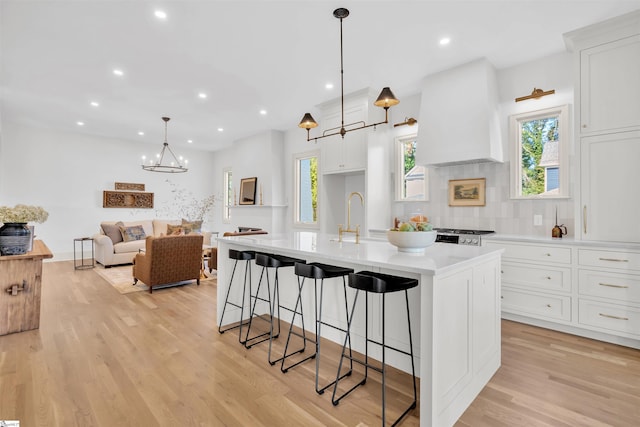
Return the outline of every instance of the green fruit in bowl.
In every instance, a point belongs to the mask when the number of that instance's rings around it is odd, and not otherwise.
[[[432,225],[428,223],[418,223],[416,227],[417,230],[420,231],[432,231]]]
[[[416,231],[412,224],[408,223],[402,223],[399,228],[399,231],[407,232]]]

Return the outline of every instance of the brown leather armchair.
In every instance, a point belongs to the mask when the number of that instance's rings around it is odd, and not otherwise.
[[[263,234],[268,234],[268,232],[263,230],[250,230],[252,231],[234,232],[225,232],[222,237],[231,236],[241,236]],[[217,270],[217,247],[211,248],[211,252],[208,263],[209,271],[210,273],[213,269]]]
[[[146,247],[145,252],[136,254],[134,260],[133,270],[134,286],[139,280],[149,287],[150,294],[154,286],[180,282],[188,280],[196,280],[199,286],[202,258],[203,236],[198,234],[190,234],[188,235],[155,237],[151,236],[146,238]]]

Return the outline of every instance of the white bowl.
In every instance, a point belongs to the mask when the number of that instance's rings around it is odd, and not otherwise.
[[[387,238],[390,243],[398,248],[398,251],[403,252],[420,252],[435,242],[437,233],[436,231],[412,231],[408,232],[388,230],[387,233]]]

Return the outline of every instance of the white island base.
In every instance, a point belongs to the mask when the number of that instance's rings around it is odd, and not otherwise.
[[[401,253],[387,241],[337,242],[334,236],[308,232],[297,232],[284,235],[264,235],[218,238],[218,325],[234,262],[228,258],[228,249],[247,250],[280,254],[304,259],[308,262],[319,262],[352,268],[356,271],[367,270],[420,279],[420,286],[409,290],[414,347],[420,381],[420,426],[452,426],[499,368],[501,360],[500,297],[500,249],[436,243],[420,254]],[[346,328],[341,286],[325,286],[323,319]],[[280,269],[280,298],[283,305],[293,307],[297,294],[297,282],[292,268]],[[406,322],[387,320],[387,343],[408,350],[409,344]],[[387,317],[392,320],[395,312],[404,313],[404,293],[387,295]],[[364,351],[364,322],[355,318],[352,327],[352,344],[355,351]],[[244,275],[244,262],[239,261],[230,298],[240,302]],[[409,373],[410,362],[407,356],[389,351],[386,362]],[[311,281],[304,289],[304,312],[313,317],[313,286]],[[225,315],[225,325],[240,321],[240,310],[228,306]],[[338,343],[343,344],[343,335],[324,327],[323,336]],[[375,318],[382,308],[377,298],[369,298],[370,317]],[[380,322],[376,321],[369,324],[369,335],[375,339],[381,339]],[[254,290],[261,270],[251,261]],[[370,346],[370,355],[378,359],[380,354],[376,346]],[[306,327],[313,332],[315,324],[307,319]],[[353,300],[354,291],[348,288],[349,305]],[[364,304],[364,298],[358,298],[358,304]]]

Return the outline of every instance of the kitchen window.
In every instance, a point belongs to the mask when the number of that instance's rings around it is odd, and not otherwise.
[[[396,200],[401,201],[424,201],[428,200],[427,187],[427,168],[416,164],[417,134],[413,134],[396,138]]]
[[[223,171],[223,185],[224,189],[223,194],[224,203],[223,210],[223,223],[230,223],[231,219],[231,215],[230,208],[234,202],[233,197],[233,191],[232,172],[231,168],[224,168]]]
[[[295,155],[295,217],[294,221],[296,226],[318,227],[318,167],[319,151],[312,151],[314,152],[302,153]]]
[[[514,115],[510,116],[511,138],[512,143],[511,174],[512,199],[564,198],[568,197],[568,160],[569,140],[568,105]]]

